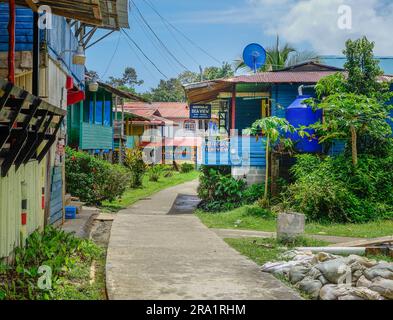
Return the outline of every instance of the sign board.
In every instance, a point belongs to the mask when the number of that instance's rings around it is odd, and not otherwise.
[[[190,106],[190,119],[201,120],[207,120],[211,119],[211,115],[212,111],[211,110],[212,108],[210,104],[194,104]]]

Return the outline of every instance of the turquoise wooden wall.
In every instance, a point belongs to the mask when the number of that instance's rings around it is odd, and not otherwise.
[[[82,122],[80,130],[81,130],[80,135],[80,142],[79,147],[83,150],[96,150],[94,149],[113,150],[113,127],[107,127],[100,125],[93,124]]]
[[[249,100],[241,98],[236,98],[236,129],[238,129],[240,135],[242,130],[250,127],[254,122],[262,117],[262,99]]]
[[[55,166],[52,170],[51,192],[50,203],[50,224],[54,224],[62,221],[63,217],[63,188],[62,171],[62,167]]]

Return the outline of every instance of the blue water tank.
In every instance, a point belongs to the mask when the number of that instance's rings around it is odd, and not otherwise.
[[[298,96],[296,100],[287,108],[286,113],[286,118],[288,122],[296,128],[300,128],[302,126],[308,126],[315,123],[322,121],[322,110],[313,111],[312,107],[302,103],[305,102],[303,101],[312,97],[307,95],[301,95],[303,96]],[[298,133],[288,134],[288,136],[295,144],[295,151],[302,153],[318,153],[322,152],[322,146],[319,142],[317,137],[315,137],[315,130],[307,129],[306,131],[313,137],[307,137],[301,138]]]

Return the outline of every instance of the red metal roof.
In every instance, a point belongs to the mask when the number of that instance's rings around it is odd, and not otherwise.
[[[321,78],[337,73],[333,71],[316,71],[305,72],[283,71],[277,72],[268,72],[258,73],[251,75],[239,76],[224,80],[227,82],[238,83],[317,83]]]
[[[125,108],[135,111],[136,109],[140,112],[144,112],[151,115],[158,111],[158,114],[162,117],[168,119],[189,119],[189,108],[187,103],[179,102],[156,102],[150,103],[133,102],[125,104]]]

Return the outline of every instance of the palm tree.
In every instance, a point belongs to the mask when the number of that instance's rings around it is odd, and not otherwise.
[[[307,61],[315,61],[319,63],[320,59],[316,53],[311,51],[298,51],[293,47],[286,43],[282,47],[280,44],[280,39],[277,34],[275,45],[266,49],[267,56],[265,65],[258,70],[259,72],[274,71],[278,70]],[[235,70],[245,70],[249,71],[250,69],[244,62],[242,58],[235,61]]]

